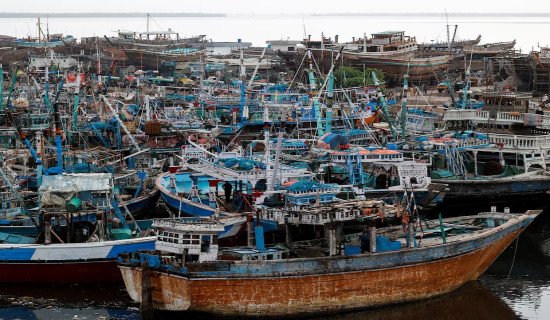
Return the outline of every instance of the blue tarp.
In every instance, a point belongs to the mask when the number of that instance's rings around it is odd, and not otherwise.
[[[316,182],[310,181],[298,181],[289,186],[284,188],[290,191],[310,191],[319,189],[324,188],[334,188],[334,186],[322,184]]]
[[[215,162],[215,163],[221,166],[225,166],[227,168],[238,169],[242,170],[247,171],[253,170],[255,167],[259,167],[260,166],[259,162],[256,161],[251,159],[244,159],[230,158],[226,159],[221,159]]]

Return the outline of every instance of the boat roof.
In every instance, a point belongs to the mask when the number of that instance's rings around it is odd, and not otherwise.
[[[396,35],[403,34],[406,32],[404,31],[384,31],[382,32],[373,33],[371,34],[372,36],[379,35]]]
[[[50,175],[42,177],[42,183],[40,186],[40,192],[60,192],[69,193],[83,191],[105,191],[111,189],[110,179],[113,177],[110,173],[88,173],[68,174],[64,173],[60,175]]]

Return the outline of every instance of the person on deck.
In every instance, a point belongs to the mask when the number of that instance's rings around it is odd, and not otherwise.
[[[229,203],[231,199],[231,195],[233,187],[229,182],[225,182],[225,185],[224,183],[223,188],[225,192],[225,202],[228,203]]]

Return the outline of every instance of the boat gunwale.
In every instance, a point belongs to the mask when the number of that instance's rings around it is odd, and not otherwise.
[[[452,259],[469,254],[492,245],[496,241],[514,232],[520,231],[539,215],[531,212],[522,214],[505,214],[500,217],[496,216],[481,216],[477,215],[471,216],[464,216],[459,218],[484,218],[493,217],[497,219],[505,219],[507,216],[511,218],[503,224],[496,227],[486,229],[474,235],[453,241],[444,243],[412,248],[403,248],[398,251],[389,251],[370,253],[366,253],[349,256],[327,256],[307,258],[299,258],[276,260],[249,260],[245,261],[233,260],[226,261],[222,260],[211,261],[211,264],[225,264],[241,266],[246,265],[258,265],[288,263],[313,262],[318,262],[349,259],[365,258],[369,257],[378,258],[391,255],[400,254],[404,252],[410,253],[416,251],[433,249],[437,247],[446,248],[463,244],[467,242],[475,241],[492,236],[504,230],[516,227],[515,229],[505,233],[491,241],[469,249],[440,257],[435,257],[408,262],[406,261],[396,264],[386,264],[373,267],[364,266],[350,267],[340,271],[330,270],[325,271],[316,269],[289,274],[285,272],[261,274],[249,273],[229,273],[231,274],[218,273],[206,274],[210,271],[193,271],[185,273],[177,270],[171,270],[159,268],[150,268],[154,271],[178,276],[188,280],[199,280],[250,279],[257,280],[262,279],[285,278],[299,278],[323,275],[332,275],[353,273],[398,268],[430,263]],[[131,262],[119,261],[119,267],[134,268],[138,264]]]

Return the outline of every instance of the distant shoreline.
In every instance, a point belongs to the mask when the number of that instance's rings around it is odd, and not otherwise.
[[[279,14],[256,14],[252,13],[238,14],[204,13],[187,13],[182,12],[178,13],[151,13],[151,17],[227,17],[250,16],[277,16],[286,17],[291,16],[330,17],[370,17],[374,16],[401,17],[405,16],[426,17],[444,17],[446,14],[442,12],[406,12],[376,13],[372,12],[366,13],[311,13]],[[52,18],[90,18],[113,17],[145,17],[146,13],[139,12],[123,13],[101,13],[97,12],[93,13],[31,13],[9,12],[0,12],[0,18],[35,18],[39,17],[43,18],[47,17]],[[446,15],[454,18],[459,17],[550,17],[550,12],[534,13],[535,12],[499,13],[469,13],[451,12]]]
[[[89,18],[112,17],[140,17],[144,18],[147,13],[18,13],[0,12],[0,18],[38,18],[36,17],[45,18],[45,17],[52,18]],[[150,15],[154,18],[155,17],[225,17],[225,14],[205,13],[153,13]]]
[[[449,17],[550,17],[550,12],[534,13],[520,13],[522,12],[511,13],[449,13],[419,12],[414,13],[410,12],[403,13],[338,13],[316,14],[312,14],[312,16],[340,16],[381,16],[379,15],[388,16],[418,16],[435,17],[439,17],[447,15]]]

